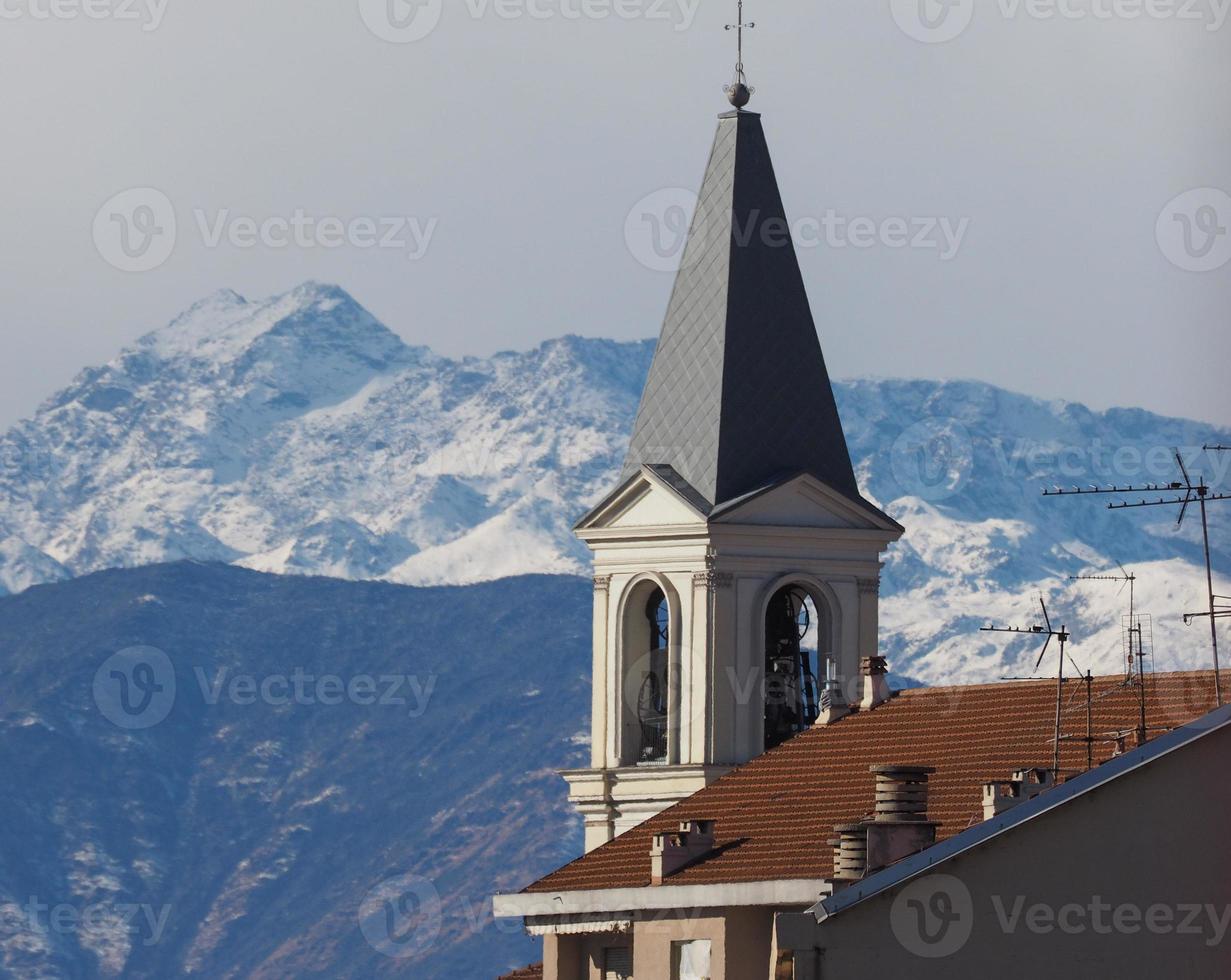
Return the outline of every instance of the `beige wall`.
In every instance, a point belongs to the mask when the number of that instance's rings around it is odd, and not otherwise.
[[[676,913],[664,913],[662,917],[635,923],[631,934],[546,937],[544,945],[545,963],[545,980],[600,980],[604,949],[609,946],[632,945],[635,980],[671,980],[672,942],[707,938],[712,944],[712,980],[762,980],[771,976],[770,967],[774,909],[727,909],[701,912],[687,916]]]
[[[905,948],[919,936],[908,901],[928,902],[940,886],[962,901],[961,890],[933,875],[919,880],[908,894],[901,887],[839,914],[818,926],[811,917],[794,917],[780,926],[780,938],[819,949],[819,973],[805,968],[805,956],[798,957],[800,980],[906,976],[919,980],[1103,977],[1125,980],[1226,980],[1231,974],[1231,732],[1224,728],[937,868],[935,874],[954,878],[970,893],[969,939],[950,955],[927,959]],[[1200,935],[1177,934],[1176,927],[1190,914],[1197,916],[1187,925],[1204,930]],[[1220,943],[1209,912],[1229,928]],[[1003,923],[1020,906],[1021,915],[1007,932]]]

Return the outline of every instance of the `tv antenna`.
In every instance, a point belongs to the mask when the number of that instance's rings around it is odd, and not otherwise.
[[[1132,684],[1134,680],[1134,661],[1136,662],[1139,708],[1139,744],[1144,744],[1148,737],[1147,714],[1144,668],[1145,650],[1143,626],[1135,611],[1135,591],[1136,575],[1127,571],[1122,564],[1117,563],[1120,574],[1108,573],[1070,576],[1070,581],[1107,582],[1121,582],[1120,594],[1127,586],[1130,596],[1127,620],[1126,665],[1126,684]]]
[[[1231,499],[1231,494],[1216,493],[1206,484],[1203,476],[1194,484],[1184,463],[1182,455],[1177,448],[1175,458],[1184,480],[1164,484],[1157,484],[1079,488],[1065,489],[1058,487],[1043,490],[1044,497],[1112,494],[1122,496],[1159,493],[1168,494],[1183,494],[1182,496],[1160,497],[1156,500],[1123,501],[1108,503],[1108,510],[1126,510],[1146,507],[1177,506],[1181,508],[1176,527],[1181,526],[1191,504],[1198,503],[1201,515],[1209,601],[1209,611],[1205,614],[1193,614],[1194,618],[1206,614],[1210,619],[1216,700],[1219,707],[1224,704],[1221,681],[1217,636],[1218,609],[1213,584],[1208,525],[1207,504],[1214,501]]]
[[[738,23],[725,25],[725,31],[737,31],[737,61],[733,83],[723,88],[729,100],[737,110],[742,110],[750,101],[756,90],[748,85],[743,58],[744,31],[756,29],[756,22],[744,22],[744,0],[738,0]]]
[[[1130,595],[1129,602],[1128,623],[1131,629],[1134,623],[1135,605],[1135,584],[1137,580],[1135,573],[1128,572],[1121,563],[1117,563],[1120,575],[1108,572],[1093,574],[1069,576],[1069,581],[1098,582],[1121,582],[1120,595],[1127,586]],[[1130,682],[1133,677],[1133,667],[1134,653],[1130,646],[1126,660],[1126,677]]]
[[[1055,721],[1055,735],[1053,765],[1053,778],[1058,783],[1060,772],[1060,754],[1063,699],[1063,690],[1065,679],[1066,646],[1072,636],[1064,625],[1057,631],[1052,625],[1044,600],[1041,596],[1039,600],[1045,625],[1035,625],[1028,628],[987,626],[982,628],[981,632],[1027,635],[1038,637],[1045,636],[1046,640],[1035,665],[1034,672],[1038,671],[1053,639],[1059,639],[1059,659]],[[1082,672],[1078,669],[1079,677]]]
[[[1203,446],[1203,450],[1209,452],[1231,452],[1231,447],[1228,447],[1220,445],[1207,445]]]
[[[1213,612],[1191,613],[1185,614],[1183,618],[1185,625],[1190,625],[1193,620],[1201,618],[1211,617],[1215,619],[1226,618],[1231,618],[1231,605],[1226,605],[1231,602],[1231,596],[1223,596],[1215,595],[1214,598],[1218,603],[1224,603],[1224,605],[1216,605]]]
[[[1119,575],[1109,571],[1099,572],[1095,575],[1069,575],[1069,582],[1121,582],[1119,595],[1123,595],[1126,587],[1129,591],[1129,616],[1125,620],[1130,630],[1136,628],[1136,599],[1137,577],[1135,572],[1131,572],[1117,561],[1120,571]],[[1125,655],[1125,679],[1133,683],[1134,661],[1139,660],[1131,643]]]

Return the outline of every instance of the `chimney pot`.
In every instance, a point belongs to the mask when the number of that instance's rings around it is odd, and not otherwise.
[[[818,723],[825,725],[832,724],[850,714],[851,710],[844,697],[840,681],[835,678],[830,678],[825,683],[821,696]]]
[[[928,781],[935,768],[926,766],[890,764],[869,767],[876,780],[876,804],[874,816],[864,822],[867,838],[866,871],[875,871],[893,864],[930,846],[935,843],[936,824],[928,820]]]
[[[886,658],[879,656],[861,658],[861,673],[863,681],[863,692],[860,706],[861,710],[871,710],[888,701],[892,695],[887,679],[888,667]]]
[[[875,820],[880,823],[905,822],[926,822],[928,805],[928,778],[936,771],[934,767],[895,765],[876,765],[869,770],[877,777]]]
[[[1051,770],[1035,767],[1016,770],[1009,781],[992,782],[983,784],[983,798],[984,820],[989,820],[1039,795],[1054,785],[1054,777]]]
[[[834,849],[834,876],[833,883],[848,883],[862,879],[866,871],[868,838],[866,824],[861,822],[835,826],[834,831],[839,836],[829,842]]]
[[[714,850],[716,823],[711,820],[691,820],[680,823],[676,832],[660,832],[653,835],[651,847],[651,877],[653,885],[660,885],[668,878],[701,859]]]

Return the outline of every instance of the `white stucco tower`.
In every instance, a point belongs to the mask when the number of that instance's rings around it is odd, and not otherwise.
[[[572,800],[585,818],[587,851],[595,848],[797,733],[857,705],[861,692],[860,662],[878,654],[878,594],[882,553],[904,530],[859,492],[758,114],[739,111],[721,117],[698,207],[642,402],[621,483],[576,528],[595,555],[592,751],[591,768],[566,773]]]

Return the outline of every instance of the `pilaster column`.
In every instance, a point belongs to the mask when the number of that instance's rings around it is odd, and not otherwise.
[[[880,578],[862,578],[858,580],[859,604],[859,658],[875,657],[879,655],[879,608]]]
[[[592,672],[593,681],[592,696],[591,767],[603,768],[607,765],[608,737],[608,695],[612,668],[608,643],[611,575],[595,575],[594,581],[593,623],[592,638],[593,651]]]
[[[693,574],[693,601],[696,612],[691,662],[692,676],[687,680],[683,709],[691,731],[687,761],[693,764],[711,764],[731,761],[726,757],[732,747],[716,742],[717,734],[722,731],[728,740],[732,737],[734,720],[732,699],[727,696],[730,686],[725,670],[726,665],[720,647],[733,643],[732,618],[728,613],[734,588],[734,574],[719,570],[716,552],[709,548],[705,560],[705,570]]]

